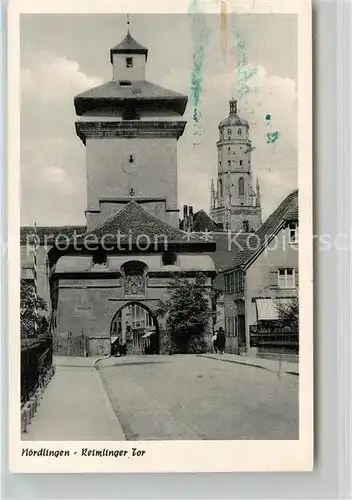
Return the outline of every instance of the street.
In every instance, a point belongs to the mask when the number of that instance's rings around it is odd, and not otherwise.
[[[280,378],[276,372],[196,355],[175,355],[173,356],[146,356],[103,359],[96,364],[106,391],[127,440],[186,440],[198,439],[221,440],[257,439],[264,440],[276,439],[281,440],[290,440],[299,438],[298,417],[298,397],[299,377],[285,373]]]

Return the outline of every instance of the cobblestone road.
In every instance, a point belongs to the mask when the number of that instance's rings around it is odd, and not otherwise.
[[[250,366],[226,362],[216,359],[191,355],[155,356],[116,358],[105,359],[98,363],[99,372],[111,403],[118,417],[127,440],[224,439],[259,439],[263,440],[278,439],[298,439],[298,387],[299,377],[285,373],[280,378],[276,373]]]

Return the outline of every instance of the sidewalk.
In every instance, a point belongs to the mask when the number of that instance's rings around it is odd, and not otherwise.
[[[233,354],[228,354],[226,353],[222,355],[218,354],[213,354],[210,353],[206,354],[201,354],[198,356],[216,359],[223,361],[235,363],[254,367],[271,371],[277,373],[285,373],[293,375],[299,375],[299,364],[294,362],[281,361],[281,363],[277,360],[272,360],[257,358],[241,356]]]
[[[73,441],[87,440],[96,441],[103,440],[120,441],[125,439],[121,426],[112,408],[98,373],[93,366],[96,358],[54,357],[55,374],[47,387],[40,405],[26,433],[22,434],[22,440],[29,441]]]

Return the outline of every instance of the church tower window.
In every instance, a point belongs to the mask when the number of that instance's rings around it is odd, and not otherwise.
[[[223,186],[222,179],[219,179],[219,196],[221,196],[222,198],[223,194]]]
[[[228,166],[231,166],[231,160],[228,160]]]
[[[238,131],[238,135],[242,135],[242,129],[239,128]]]
[[[126,57],[126,67],[128,68],[132,68],[133,66],[133,58],[131,57]]]
[[[240,177],[238,181],[238,190],[239,196],[244,196],[245,192],[244,191],[244,178],[242,177]]]
[[[243,164],[243,160],[240,160],[240,164],[242,167]]]
[[[247,221],[243,221],[243,231],[246,233],[250,232],[249,231],[249,222]]]

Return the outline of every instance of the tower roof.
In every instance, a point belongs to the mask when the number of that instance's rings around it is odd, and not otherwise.
[[[219,123],[219,129],[220,127],[229,126],[243,126],[247,128],[249,128],[248,121],[243,118],[240,117],[237,113],[237,100],[233,99],[232,98],[229,102],[229,106],[230,110],[229,115]]]
[[[124,85],[125,82],[110,81],[80,94],[74,98],[74,103],[77,115],[82,115],[87,111],[104,104],[108,104],[114,106],[124,106],[129,103],[135,102],[144,105],[149,101],[152,105],[162,102],[182,116],[186,108],[188,98],[184,95],[165,88],[145,80],[139,81],[128,82],[128,85]]]
[[[110,58],[111,64],[113,61],[113,54],[144,54],[147,61],[148,49],[140,44],[131,36],[130,32],[128,32],[124,39],[110,50]]]

